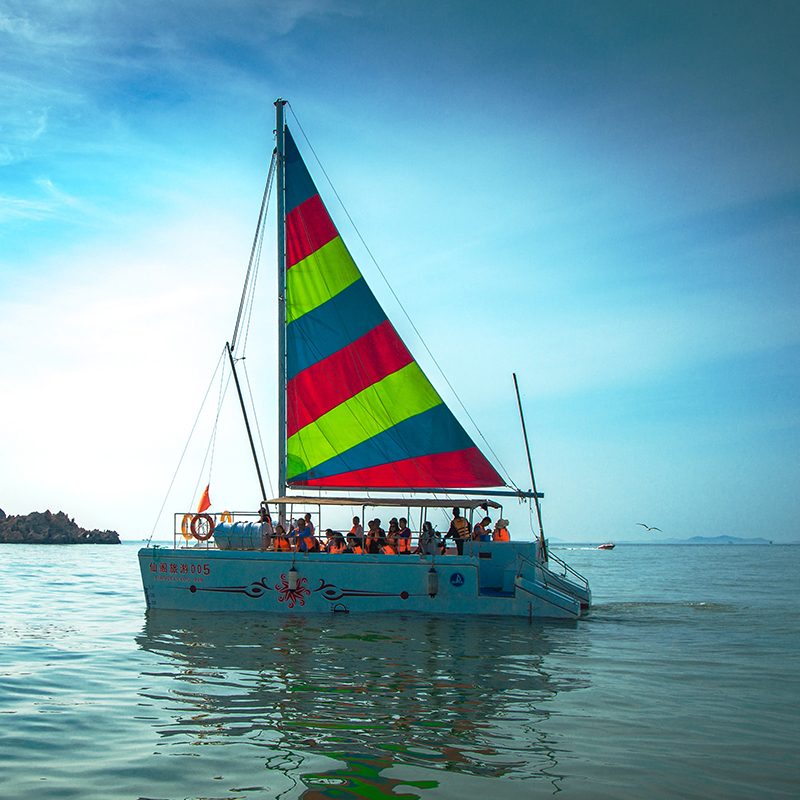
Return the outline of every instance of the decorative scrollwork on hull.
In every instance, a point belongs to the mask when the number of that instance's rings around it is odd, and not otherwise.
[[[353,589],[340,589],[333,584],[326,583],[324,579],[320,579],[319,585],[313,592],[321,592],[326,599],[333,602],[341,599],[345,597],[399,597],[404,600],[410,596],[407,591],[395,592],[368,591]]]
[[[287,602],[288,608],[292,609],[297,605],[304,605],[306,600],[303,598],[311,593],[306,584],[308,580],[304,577],[297,578],[297,585],[295,589],[290,589],[287,574],[282,574],[279,583],[275,584],[275,589],[282,595],[279,599],[280,602]]]

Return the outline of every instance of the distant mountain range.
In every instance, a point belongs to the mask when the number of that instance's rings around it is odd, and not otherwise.
[[[768,545],[773,544],[772,540],[759,537],[749,538],[744,538],[727,535],[722,535],[714,537],[693,536],[685,539],[669,538],[644,541],[617,540],[614,544],[675,544],[682,545],[686,544],[705,545]],[[548,537],[549,541],[555,544],[599,544],[602,542],[569,542],[553,537]]]
[[[675,539],[675,538],[659,540],[658,543],[677,544],[752,544],[759,545],[772,544],[772,541],[760,537],[748,538],[744,538],[727,535],[721,535],[714,537],[693,536],[687,539]]]

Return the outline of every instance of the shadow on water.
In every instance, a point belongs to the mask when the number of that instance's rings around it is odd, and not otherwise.
[[[307,798],[418,797],[414,790],[433,789],[443,782],[453,788],[459,777],[478,778],[537,779],[552,783],[548,791],[557,791],[563,743],[554,741],[541,730],[557,694],[588,685],[584,675],[560,679],[544,667],[555,642],[575,625],[527,624],[499,619],[445,619],[393,616],[271,618],[215,615],[194,618],[168,612],[150,612],[136,644],[156,658],[157,668],[141,675],[149,686],[139,693],[160,712],[152,721],[162,747],[183,755],[203,744],[245,744],[257,747],[268,773],[282,772],[284,789],[273,796]]]

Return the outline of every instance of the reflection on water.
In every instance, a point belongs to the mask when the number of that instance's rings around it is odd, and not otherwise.
[[[139,693],[162,712],[153,722],[162,746],[177,754],[201,745],[247,744],[261,748],[267,771],[283,774],[281,797],[329,798],[419,796],[412,791],[437,787],[442,771],[474,777],[546,780],[557,784],[560,742],[551,741],[539,728],[557,694],[587,685],[583,676],[560,679],[544,669],[554,638],[569,632],[568,625],[531,625],[500,619],[443,620],[403,616],[275,618],[210,615],[202,618],[157,611],[149,615],[137,643],[141,649],[158,656],[158,672],[147,672],[141,677],[159,689],[144,689]],[[259,791],[265,787],[237,787],[231,791]]]

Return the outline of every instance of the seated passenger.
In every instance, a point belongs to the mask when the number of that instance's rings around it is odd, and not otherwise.
[[[380,554],[388,554],[397,555],[397,550],[394,545],[395,539],[384,537],[378,539],[379,551]]]
[[[357,537],[352,532],[347,534],[346,541],[346,546],[344,552],[349,553],[361,554],[364,553],[364,549],[362,545],[362,539]]]
[[[368,554],[376,554],[380,552],[380,544],[379,540],[385,539],[385,533],[380,527],[380,519],[373,519],[368,524],[368,531],[365,538],[364,548]]]
[[[296,550],[299,552],[318,552],[320,548],[319,544],[314,535],[310,525],[305,519],[297,519],[297,541]]]
[[[406,518],[400,518],[399,523],[399,530],[396,541],[397,550],[398,554],[411,554],[411,531],[408,526]]]
[[[275,551],[287,552],[291,550],[291,546],[288,538],[282,525],[277,524],[274,529],[274,547]]]
[[[417,552],[426,555],[444,554],[446,548],[438,532],[434,530],[431,521],[425,521],[420,533]]]
[[[491,523],[491,519],[488,516],[483,518],[481,522],[475,524],[472,535],[472,539],[476,541],[486,542],[491,541],[490,527]]]
[[[264,503],[262,502],[259,512],[261,527],[261,549],[265,550],[268,549],[271,543],[274,532],[271,518]]]
[[[508,529],[509,521],[501,518],[495,525],[493,537],[493,541],[510,541]]]
[[[328,529],[327,533],[331,533],[332,535],[329,541],[328,547],[326,548],[329,553],[340,553],[344,552],[346,546],[344,537],[342,533],[337,531],[333,532]]]

